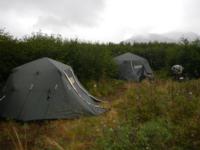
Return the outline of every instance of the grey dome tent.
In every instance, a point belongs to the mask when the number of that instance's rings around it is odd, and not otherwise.
[[[147,60],[146,59],[134,54],[127,52],[129,53],[125,53],[114,58],[114,60],[118,66],[119,70],[119,77],[120,79],[129,80],[139,81],[146,77],[153,77],[153,72]]]
[[[1,93],[0,100],[0,117],[2,118],[17,119],[15,120],[25,121],[49,119],[65,119],[76,118],[83,115],[98,115],[106,111],[105,109],[99,106],[97,101],[100,101],[88,93],[83,87],[78,80],[73,71],[71,67],[60,62],[47,58],[41,58],[18,67],[13,69],[11,74],[8,79],[6,84]]]

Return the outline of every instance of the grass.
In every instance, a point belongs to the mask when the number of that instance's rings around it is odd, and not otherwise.
[[[193,80],[185,82],[177,82],[169,80],[157,80],[150,82],[145,80],[141,83],[125,82],[115,80],[103,81],[98,82],[92,81],[86,85],[91,93],[106,101],[103,105],[110,108],[110,111],[100,116],[94,117],[84,117],[74,120],[63,120],[47,121],[40,123],[18,123],[14,121],[0,121],[0,149],[13,150],[89,150],[119,150],[124,149],[143,150],[150,150],[161,149],[166,150],[170,149],[175,150],[187,150],[189,149],[198,150],[200,146],[200,90],[200,80]]]

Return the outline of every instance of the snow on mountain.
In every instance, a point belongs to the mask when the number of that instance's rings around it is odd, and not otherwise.
[[[153,34],[139,35],[133,36],[130,38],[124,41],[126,43],[132,43],[136,42],[140,43],[155,42],[164,42],[171,43],[171,42],[175,43],[181,41],[182,38],[185,38],[189,40],[190,41],[197,40],[195,39],[200,39],[200,35],[197,34],[192,32],[185,33],[179,32],[169,32],[171,33],[159,34]]]

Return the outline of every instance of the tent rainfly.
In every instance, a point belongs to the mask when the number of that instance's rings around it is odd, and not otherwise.
[[[53,60],[49,58],[41,58],[18,67],[13,69],[11,74],[9,77],[5,86],[1,92],[0,101],[0,117],[5,118],[11,119],[15,119],[21,121],[43,120],[50,119],[66,119],[75,118],[79,117],[83,115],[98,115],[105,112],[106,110],[98,105],[99,100],[91,95],[86,91],[78,80],[73,71],[71,67],[60,62]]]
[[[141,81],[143,78],[148,77],[153,77],[153,72],[147,60],[146,59],[131,53],[126,53],[121,55],[120,55],[114,58],[114,60],[118,66],[119,70],[119,78],[124,80],[128,80]]]

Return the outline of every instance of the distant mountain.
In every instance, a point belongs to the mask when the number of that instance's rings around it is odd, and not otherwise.
[[[171,43],[171,42],[175,43],[179,42],[182,38],[185,38],[189,40],[190,41],[197,40],[195,39],[200,39],[200,35],[197,34],[192,32],[185,33],[179,32],[169,32],[171,33],[161,34],[151,34],[141,35],[133,36],[130,38],[124,41],[126,43],[132,43],[136,42],[140,43],[155,42],[155,41],[158,42],[164,42]]]

